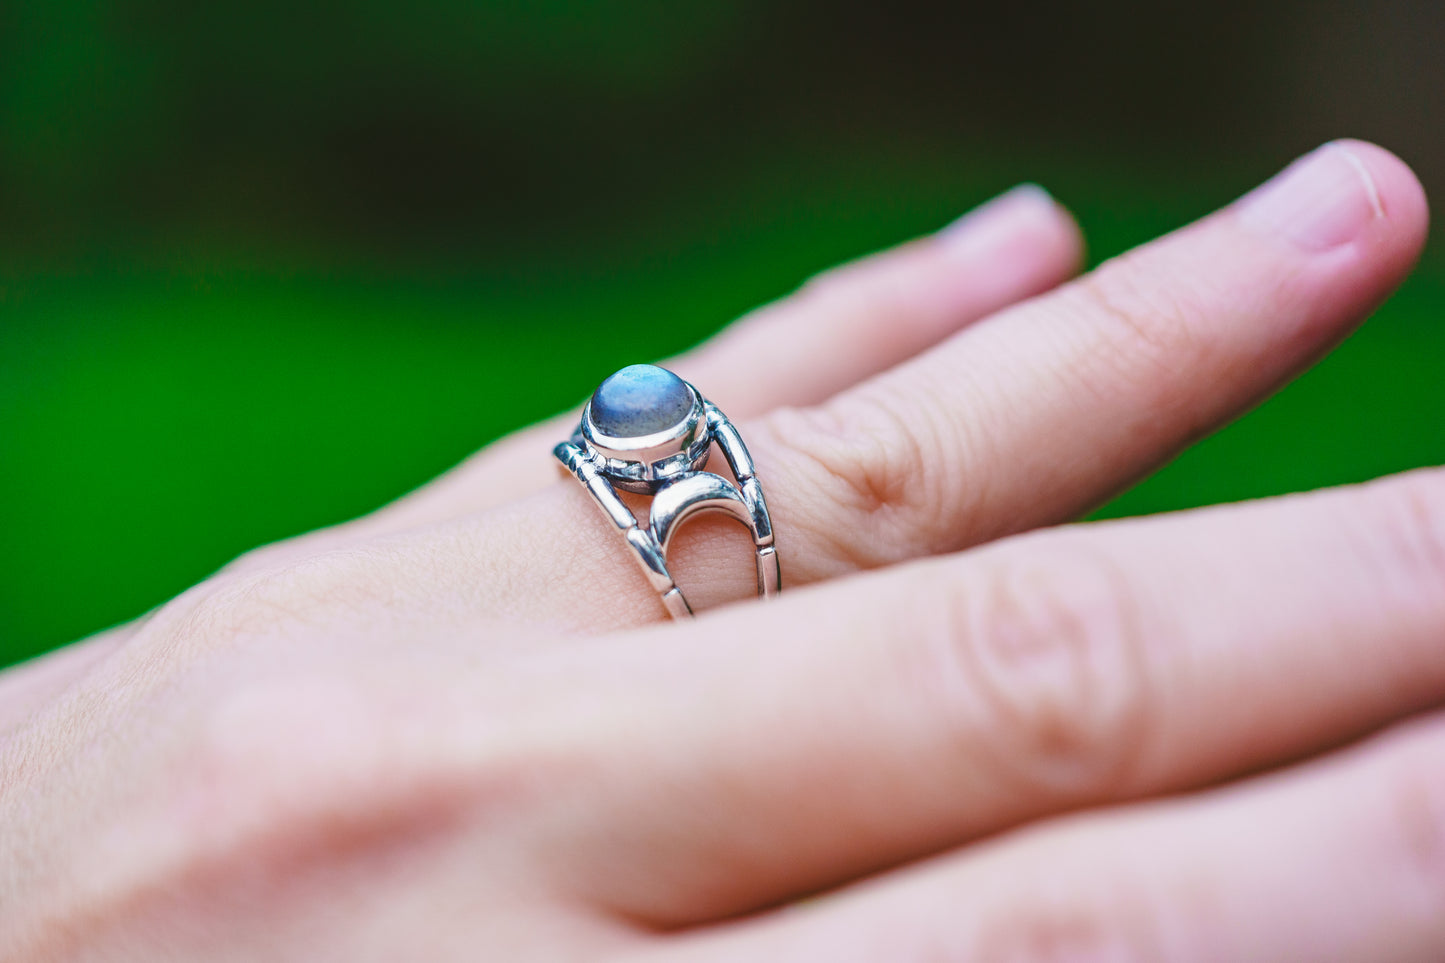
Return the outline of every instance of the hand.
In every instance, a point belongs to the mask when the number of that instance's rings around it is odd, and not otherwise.
[[[1080,258],[1073,224],[1038,191],[1014,192],[941,234],[827,275],[672,364],[740,422],[769,494],[787,588],[779,603],[729,605],[688,624],[657,624],[664,613],[611,527],[547,455],[570,418],[504,440],[429,488],[366,519],[255,553],[136,624],[0,676],[0,958],[7,960],[239,960],[922,961],[926,960],[1439,961],[1445,942],[1445,717],[1420,715],[1445,699],[1445,474],[1423,472],[1351,489],[1164,517],[1018,533],[1074,518],[1264,396],[1337,342],[1406,275],[1424,240],[1426,203],[1410,171],[1378,147],[1349,142],[1325,147],[1246,200],[1060,287]],[[752,594],[749,552],[737,529],[697,521],[673,557],[691,596],[716,604]]]

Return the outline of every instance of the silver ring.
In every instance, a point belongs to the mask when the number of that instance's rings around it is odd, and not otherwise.
[[[701,512],[722,511],[748,528],[755,546],[758,596],[775,598],[781,590],[780,568],[771,521],[753,463],[736,427],[693,386],[666,369],[646,364],[624,367],[602,382],[584,408],[579,425],[571,439],[555,446],[554,455],[583,486],[623,536],[672,618],[691,618],[693,611],[668,570],[665,555],[681,523]],[[616,490],[652,495],[647,524],[641,525]],[[736,485],[717,474],[703,471],[715,441],[736,479]]]

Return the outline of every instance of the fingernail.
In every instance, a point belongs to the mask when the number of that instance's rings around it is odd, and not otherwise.
[[[967,251],[971,251],[993,247],[1007,235],[1014,233],[1022,225],[1032,221],[1055,216],[1056,204],[1048,192],[1036,184],[1026,183],[1013,188],[965,214],[937,232],[937,238],[953,247]]]
[[[1266,234],[1282,237],[1307,250],[1322,251],[1341,246],[1353,240],[1374,220],[1385,217],[1376,184],[1360,157],[1343,144],[1329,143],[1297,160],[1273,178],[1241,199],[1238,208],[1241,221],[1251,228]]]

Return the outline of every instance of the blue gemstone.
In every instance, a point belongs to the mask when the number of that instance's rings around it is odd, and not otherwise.
[[[590,421],[599,433],[615,438],[633,438],[664,431],[679,424],[693,407],[693,397],[687,385],[671,372],[653,365],[639,364],[624,367],[605,380],[595,391],[590,401]]]

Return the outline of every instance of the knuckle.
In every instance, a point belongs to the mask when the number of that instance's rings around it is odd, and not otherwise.
[[[944,445],[934,435],[935,427],[901,414],[904,404],[879,390],[811,408],[778,410],[770,414],[763,427],[769,442],[791,454],[787,465],[799,475],[774,488],[780,493],[803,492],[802,506],[788,498],[788,510],[821,545],[827,557],[842,562],[842,570],[875,568],[932,548],[940,533],[950,527],[939,518],[942,478],[952,475],[949,467],[937,463],[959,447],[956,440]]]
[[[362,850],[393,838],[436,831],[464,815],[488,823],[513,821],[539,809],[562,780],[556,765],[515,750],[528,719],[506,703],[506,694],[476,693],[486,709],[469,704],[463,721],[437,699],[435,684],[426,700],[398,687],[393,671],[343,673],[290,673],[241,685],[197,711],[166,809],[167,832],[185,841],[195,875],[214,877],[213,870],[242,863],[281,870],[329,852]],[[471,731],[460,724],[494,723]]]
[[[504,750],[501,736],[459,735],[435,700],[435,685],[425,699],[396,684],[394,669],[362,675],[284,673],[204,687],[182,706],[171,706],[151,736],[165,751],[116,802],[121,819],[101,818],[96,834],[82,833],[85,845],[102,853],[148,853],[147,860],[107,862],[106,886],[83,894],[88,932],[135,931],[158,932],[173,921],[175,909],[260,904],[295,893],[302,882],[334,878],[337,861],[371,860],[453,841],[461,829],[513,824],[557,795],[555,785],[534,792],[535,768]],[[498,719],[495,732],[503,732],[509,719]],[[112,830],[124,824],[124,839]]]
[[[1431,469],[1412,473],[1363,487],[1360,505],[1346,516],[1363,526],[1364,558],[1378,573],[1382,583],[1395,593],[1419,600],[1437,611],[1445,606],[1445,470]]]
[[[367,776],[386,737],[375,710],[352,681],[337,678],[290,676],[281,679],[258,681],[232,690],[201,710],[186,771],[191,775],[186,810],[204,817],[189,827],[208,845],[196,846],[198,852],[227,848],[239,836],[249,846],[271,836],[286,836],[297,825],[312,825],[322,813],[338,819],[347,799],[375,799]]]
[[[410,582],[401,576],[417,563],[398,549],[366,544],[293,559],[288,562],[251,571],[221,574],[157,612],[150,637],[181,646],[204,640],[216,645],[279,634],[298,627],[375,616],[379,610],[395,604]]]
[[[1437,722],[1413,727],[1405,737],[1408,744],[1389,764],[1386,769],[1383,819],[1387,833],[1396,843],[1386,851],[1394,853],[1406,887],[1406,894],[1417,894],[1437,911],[1445,909],[1445,781],[1440,777],[1445,761],[1445,729]]]
[[[218,574],[225,575],[248,575],[283,568],[299,560],[320,555],[344,543],[345,526],[324,528],[250,549],[226,564]]]
[[[984,565],[982,577],[951,595],[942,627],[927,644],[943,671],[926,673],[944,681],[943,704],[965,749],[1010,781],[1067,799],[1106,797],[1126,792],[1140,777],[1154,705],[1141,604],[1113,562],[1094,550],[1054,535],[1045,551],[1019,552],[1011,545]]]
[[[991,916],[978,933],[976,951],[967,958],[1012,963],[1066,963],[1083,960],[1137,961],[1159,959],[1161,950],[1149,906],[1143,899],[1132,898],[1120,892],[1118,887],[1104,887],[1104,895],[1055,897],[1035,891],[1011,909]]]
[[[1171,376],[1196,362],[1205,345],[1192,318],[1197,312],[1191,309],[1192,292],[1180,289],[1179,272],[1171,266],[1156,264],[1151,251],[1142,248],[1109,261],[1068,288],[1075,303],[1065,305],[1088,320],[1093,334],[1102,340],[1107,350],[1090,352],[1093,356],[1114,366],[1116,373],[1154,378],[1162,372]]]

